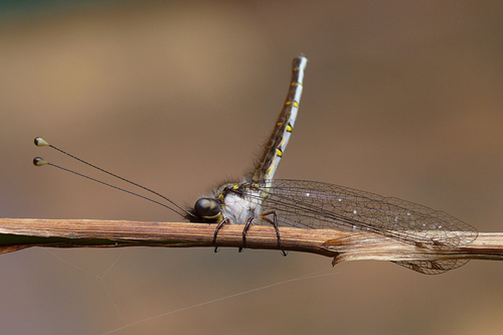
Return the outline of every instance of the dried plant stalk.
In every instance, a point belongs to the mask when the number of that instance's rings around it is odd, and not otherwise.
[[[172,247],[215,247],[213,240],[215,225],[171,222],[150,222],[115,220],[41,219],[16,219],[2,218],[0,222],[0,253],[6,253],[30,247],[109,247],[139,246]],[[276,249],[314,253],[334,258],[333,265],[344,261],[367,260],[394,261],[437,261],[451,259],[472,259],[503,260],[503,233],[481,233],[472,244],[451,248],[442,247],[426,248],[406,243],[371,232],[342,232],[330,229],[304,229],[280,227],[281,247],[278,246],[274,228],[269,226],[253,226],[247,236],[247,247],[255,249]],[[242,237],[243,225],[226,225],[219,231],[217,242],[218,247],[243,247]]]

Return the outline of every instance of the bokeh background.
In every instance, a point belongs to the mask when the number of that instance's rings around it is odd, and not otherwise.
[[[2,148],[0,207],[2,217],[55,218],[83,218],[178,221],[177,215],[155,205],[54,169],[32,167],[31,160],[36,155],[92,175],[97,174],[46,148],[36,148],[31,142],[37,135],[78,156],[163,193],[182,204],[190,204],[221,181],[238,178],[251,167],[282,106],[288,88],[292,58],[302,52],[309,58],[301,107],[294,134],[276,176],[283,178],[318,180],[402,198],[446,211],[484,231],[503,231],[503,3],[499,1],[255,1],[251,2],[219,1],[195,2],[177,1],[5,1],[0,4],[0,133]],[[116,330],[113,334],[307,334],[426,334],[499,334],[503,326],[503,263],[476,261],[441,276],[424,276],[386,262],[355,262],[331,267],[329,258],[292,252],[286,258],[276,251],[222,249],[217,255],[210,249],[137,248],[101,250],[63,250],[35,248],[0,256],[0,334],[103,334]],[[316,272],[315,278],[289,281]],[[229,296],[263,287],[263,289],[233,297]]]

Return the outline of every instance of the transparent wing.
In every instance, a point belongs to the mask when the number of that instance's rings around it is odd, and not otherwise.
[[[424,247],[452,247],[468,244],[477,238],[478,233],[475,228],[442,211],[438,211],[418,204],[391,197],[384,197],[377,194],[331,184],[310,181],[288,180],[268,180],[258,185],[264,193],[262,202],[263,212],[276,212],[279,226],[319,229],[334,229],[342,231],[369,231],[416,245]],[[394,263],[424,274],[439,274],[456,268],[466,264],[467,260],[448,260],[433,261],[399,261]]]
[[[426,246],[442,246],[453,247],[470,243],[476,238],[478,234],[475,228],[442,211],[437,211],[421,205],[396,198],[381,196],[377,194],[331,184],[310,181],[288,180],[270,180],[258,185],[263,185],[264,198],[262,202],[263,212],[274,211],[278,218],[279,225],[303,228],[324,229],[334,229],[344,231],[370,231],[417,245]]]
[[[423,274],[432,275],[442,274],[443,273],[460,267],[466,264],[470,260],[452,259],[444,259],[446,260],[428,261],[424,261],[420,260],[414,261],[397,261],[393,263],[407,268]]]

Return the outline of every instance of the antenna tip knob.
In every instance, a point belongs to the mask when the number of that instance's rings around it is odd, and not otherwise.
[[[50,144],[42,138],[40,137],[36,137],[34,140],[35,145],[38,146],[50,146]]]
[[[40,166],[50,164],[42,158],[40,157],[35,157],[33,160],[33,164],[36,166]]]

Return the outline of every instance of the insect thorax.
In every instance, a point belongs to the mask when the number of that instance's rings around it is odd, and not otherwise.
[[[260,220],[262,192],[255,184],[244,182],[246,183],[236,183],[226,184],[219,188],[220,192],[217,198],[223,202],[221,206],[223,218],[228,219],[230,224],[246,224],[248,220]]]

